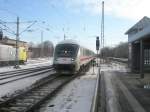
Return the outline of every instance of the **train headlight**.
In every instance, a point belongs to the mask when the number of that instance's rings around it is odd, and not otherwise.
[[[71,61],[75,61],[75,59],[73,58],[71,58]]]

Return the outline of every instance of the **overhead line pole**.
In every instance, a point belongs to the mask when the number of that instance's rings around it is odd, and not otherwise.
[[[102,1],[102,11],[101,24],[101,52],[104,47],[105,40],[104,37],[104,1]],[[101,53],[101,58],[105,58],[102,56],[104,55],[102,51]]]
[[[14,68],[19,68],[19,54],[18,49],[19,51],[18,47],[19,47],[18,43],[19,39],[19,17],[17,17],[17,27],[16,31],[17,29],[16,34],[16,56],[15,54],[16,58],[16,62]]]
[[[104,1],[102,1],[102,11],[101,24],[101,48],[105,47],[104,46]]]
[[[6,28],[5,32],[6,31],[8,32],[15,35],[16,37],[16,47],[15,45],[16,49],[15,62],[14,68],[17,68],[15,69],[20,68],[19,65],[19,38],[20,34],[21,34],[26,31],[28,30],[26,29],[28,29],[38,21],[35,21],[24,30],[20,33],[19,32],[19,27],[20,23],[18,15],[17,18],[17,22],[5,22],[1,20],[0,19],[0,24]],[[16,25],[16,33],[4,24],[6,24],[7,23],[15,23]],[[27,21],[29,22],[22,22],[25,23],[29,23],[32,21]],[[8,31],[6,30],[10,30],[11,31]]]
[[[41,57],[43,57],[43,43],[44,45],[43,40],[43,31],[41,31]]]

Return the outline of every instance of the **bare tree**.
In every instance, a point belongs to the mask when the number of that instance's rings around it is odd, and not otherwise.
[[[111,48],[112,47],[104,47],[101,51],[101,55],[103,55],[103,57],[111,57],[124,58],[128,58],[128,43],[125,42],[124,44],[123,42],[121,43],[115,47]]]
[[[39,44],[35,44],[31,42],[29,44],[29,51],[31,52],[31,56],[29,57],[34,58],[45,57],[49,57],[53,56],[54,47],[52,42],[50,41],[44,41],[44,42]]]

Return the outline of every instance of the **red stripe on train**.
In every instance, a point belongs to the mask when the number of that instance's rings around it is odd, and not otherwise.
[[[84,56],[85,57],[80,57],[80,61],[83,61],[88,60],[94,57],[90,57]]]

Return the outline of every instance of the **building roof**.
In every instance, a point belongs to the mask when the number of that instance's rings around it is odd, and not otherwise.
[[[128,30],[125,32],[125,34],[129,34],[134,31],[137,32],[142,30],[148,26],[150,25],[150,18],[146,16],[145,15],[142,19],[133,26]]]
[[[6,35],[3,39],[5,40],[16,41],[16,39],[12,39],[7,37]],[[20,40],[19,41],[19,42],[26,43],[28,42]]]
[[[12,46],[16,45],[16,40],[15,39],[11,39],[6,36],[1,40],[0,39],[0,43],[8,45],[14,45]],[[18,41],[19,45],[26,45],[28,43],[24,41],[19,41],[21,40]]]

